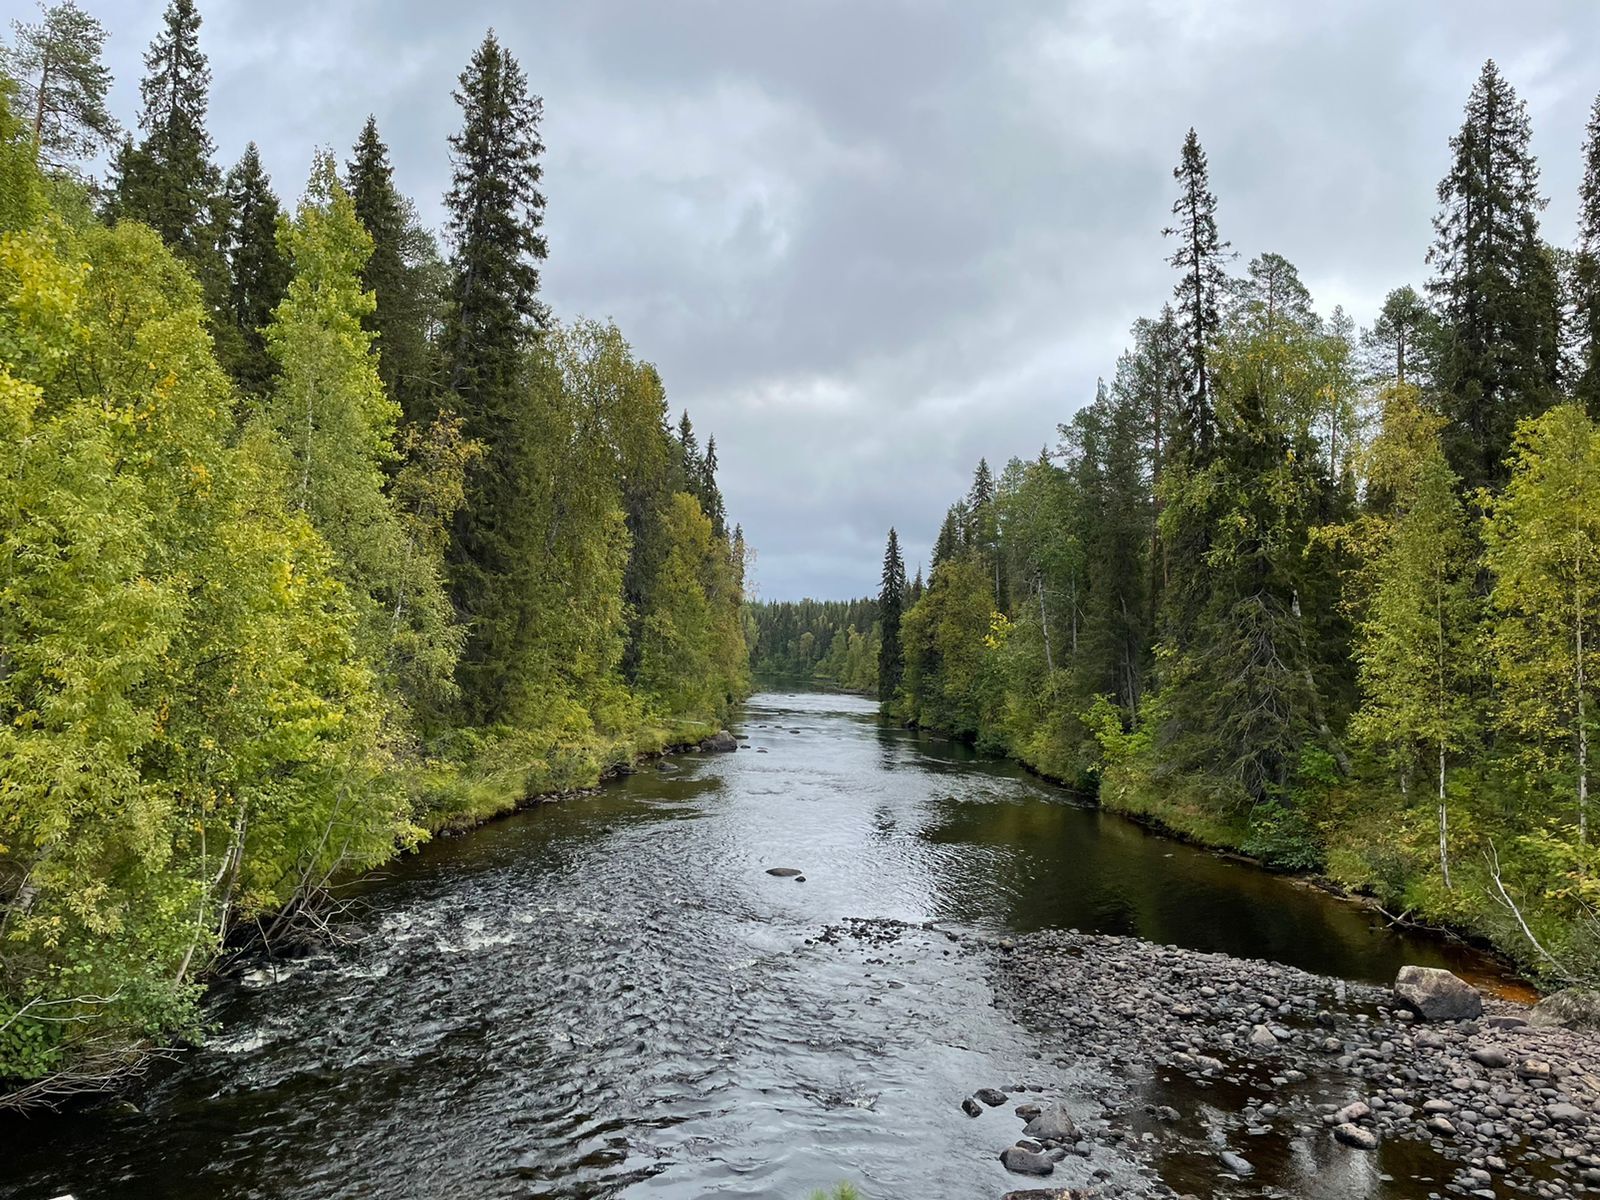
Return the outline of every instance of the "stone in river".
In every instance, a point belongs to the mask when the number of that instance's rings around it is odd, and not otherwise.
[[[983,1109],[976,1099],[970,1096],[962,1100],[961,1108],[969,1117],[976,1118],[982,1114]]]
[[[1343,1144],[1362,1150],[1375,1150],[1378,1145],[1378,1137],[1374,1132],[1352,1123],[1346,1122],[1336,1126],[1333,1131],[1334,1137]]]
[[[1223,1151],[1219,1156],[1219,1162],[1226,1171],[1239,1176],[1248,1176],[1254,1174],[1254,1168],[1246,1159],[1231,1151]]]
[[[1476,989],[1447,970],[1409,965],[1400,968],[1394,987],[1397,999],[1426,1021],[1456,1021],[1476,1019],[1482,1015],[1482,999]]]
[[[787,878],[800,876],[804,873],[800,869],[791,867],[776,867],[767,869],[766,873],[773,876]]]
[[[974,1094],[978,1100],[991,1107],[999,1107],[1007,1102],[1007,1094],[1001,1089],[987,1087],[977,1090]]]
[[[702,741],[699,745],[702,751],[722,753],[733,752],[738,749],[737,741],[729,731],[721,730]]]
[[[1045,1110],[1028,1122],[1023,1131],[1024,1135],[1049,1141],[1075,1142],[1077,1135],[1077,1128],[1071,1117],[1059,1107],[1052,1107]]]
[[[1007,1170],[1020,1174],[1043,1176],[1053,1174],[1055,1164],[1046,1156],[1040,1153],[1028,1150],[1020,1146],[1012,1146],[1003,1150],[999,1158]]]

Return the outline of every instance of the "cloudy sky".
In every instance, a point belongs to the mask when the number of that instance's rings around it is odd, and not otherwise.
[[[1007,0],[541,0],[537,3],[417,0],[199,0],[214,77],[211,124],[224,165],[254,138],[281,193],[296,195],[315,146],[331,144],[343,159],[369,111],[392,148],[399,184],[436,223],[449,169],[446,141],[459,116],[449,94],[473,47],[492,24],[544,99],[549,243],[546,295],[560,314],[615,318],[640,354],[660,365],[672,402],[717,437],[726,499],[756,550],[755,581],[762,598],[845,597],[874,591],[885,531],[898,525],[914,566],[977,461],[1034,455],[1110,371],[1133,319],[1158,310],[1172,288],[1161,231],[1172,199],[1171,167],[1191,123],[1208,151],[1223,233],[1244,258],[1271,249],[1295,262],[1323,310],[1341,302],[1364,324],[1388,288],[1422,280],[1436,185],[1468,90],[1484,58],[1494,57],[1529,105],[1547,193],[1546,236],[1570,242],[1582,125],[1600,84],[1600,5],[1593,1],[1288,3],[1281,0]],[[160,22],[158,0],[82,0],[108,27],[118,115],[135,117],[141,54]]]

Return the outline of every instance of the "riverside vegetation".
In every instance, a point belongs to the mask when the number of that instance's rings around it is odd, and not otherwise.
[[[704,737],[745,689],[742,535],[726,526],[712,439],[701,449],[687,414],[673,427],[661,381],[611,324],[558,320],[539,299],[542,227],[540,100],[491,32],[460,76],[445,254],[399,192],[375,121],[369,119],[345,168],[318,151],[302,199],[284,211],[252,146],[223,174],[205,125],[209,76],[195,0],[172,0],[147,58],[137,136],[122,136],[108,110],[101,26],[69,1],[16,28],[0,87],[0,832],[0,1088],[14,1107],[103,1086],[170,1039],[197,1033],[197,995],[230,938],[292,944],[326,922],[340,883],[442,830],[479,821],[541,793],[585,787],[640,755]],[[103,149],[112,156],[109,182],[88,181],[81,165]]]
[[[1426,290],[1393,290],[1371,328],[1359,333],[1341,310],[1320,316],[1292,264],[1268,252],[1233,270],[1200,142],[1191,129],[1174,175],[1172,303],[1138,323],[1111,379],[1060,431],[1059,446],[993,474],[986,462],[940,526],[926,592],[909,587],[892,530],[876,615],[883,646],[879,688],[896,717],[1018,758],[1047,775],[1096,789],[1102,803],[1213,846],[1239,848],[1279,868],[1314,872],[1373,896],[1395,916],[1444,923],[1490,939],[1551,984],[1600,974],[1600,856],[1589,823],[1590,754],[1600,702],[1600,428],[1600,100],[1586,128],[1577,245],[1561,249],[1541,240],[1539,179],[1524,105],[1492,61],[1474,83],[1439,196]]]

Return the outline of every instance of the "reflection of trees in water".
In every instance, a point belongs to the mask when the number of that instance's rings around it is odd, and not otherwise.
[[[1052,795],[1035,782],[999,778],[979,764],[951,765],[927,772],[942,779],[952,769],[971,777],[974,785],[931,798],[932,815],[924,839],[941,847],[987,848],[981,860],[992,875],[973,875],[971,855],[937,855],[941,892],[970,911],[951,915],[1023,930],[1054,927],[1139,937],[1155,942],[1275,961],[1333,975],[1387,983],[1402,963],[1458,964],[1461,956],[1439,942],[1382,928],[1368,912],[1286,878],[1164,838],[1120,817],[1073,804],[1064,794]]]

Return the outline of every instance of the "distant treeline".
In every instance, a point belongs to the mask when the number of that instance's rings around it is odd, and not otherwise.
[[[199,989],[230,938],[277,946],[322,936],[343,882],[442,829],[479,820],[539,792],[589,785],[636,754],[707,735],[746,688],[742,536],[726,524],[712,439],[702,446],[686,414],[672,423],[661,379],[610,324],[556,318],[539,297],[542,230],[540,107],[514,57],[489,34],[459,78],[445,252],[395,187],[387,150],[369,118],[345,164],[308,149],[309,179],[297,204],[281,206],[253,146],[224,174],[205,125],[210,76],[194,0],[172,0],[147,58],[138,135],[124,137],[107,110],[102,27],[69,1],[18,27],[0,78],[0,882],[0,1106],[46,1102],[106,1084],[172,1034],[199,1034]],[[80,164],[109,148],[111,179],[85,180]]]
[[[796,602],[751,602],[745,606],[745,632],[750,651],[752,673],[756,676],[827,683],[849,691],[876,695],[878,690],[878,663],[882,641],[877,600],[821,601],[808,599]]]
[[[1097,787],[1103,803],[1288,868],[1320,870],[1404,913],[1456,923],[1492,937],[1550,980],[1595,973],[1600,962],[1600,851],[1589,824],[1590,750],[1600,729],[1600,100],[1586,129],[1577,244],[1557,248],[1540,237],[1541,195],[1526,108],[1492,62],[1474,84],[1439,193],[1426,288],[1393,290],[1371,328],[1360,332],[1340,309],[1318,314],[1295,268],[1279,254],[1259,253],[1240,266],[1221,235],[1206,159],[1193,130],[1182,148],[1170,234],[1177,279],[1170,306],[1136,325],[1111,378],[1035,460],[1009,462],[996,478],[984,462],[940,526],[926,595],[911,599],[892,533],[880,598],[885,690],[900,717],[1018,757],[1053,775]]]

